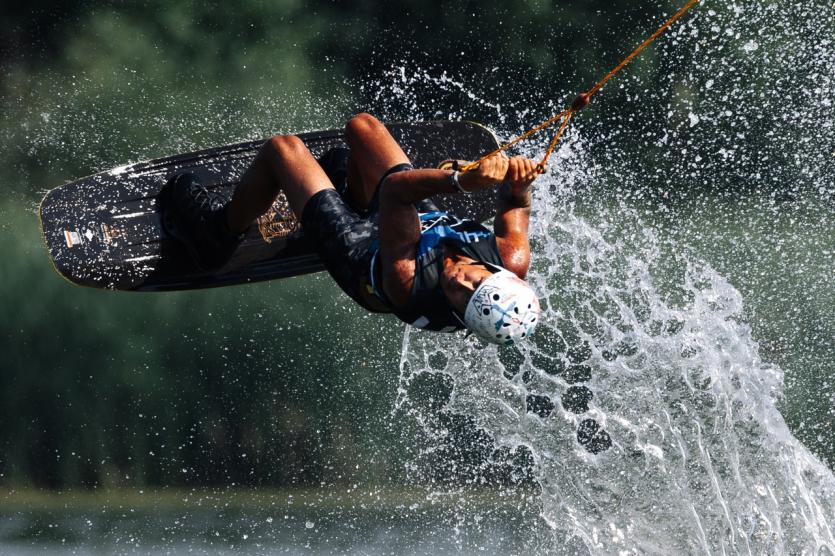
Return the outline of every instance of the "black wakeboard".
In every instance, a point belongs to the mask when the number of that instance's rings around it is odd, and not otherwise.
[[[218,271],[209,274],[197,268],[181,245],[166,234],[161,224],[158,200],[159,192],[171,175],[186,171],[196,173],[208,188],[222,188],[229,197],[264,141],[253,141],[128,165],[70,182],[47,193],[40,206],[41,224],[47,247],[57,272],[74,284],[98,288],[140,291],[165,291],[224,286],[294,276],[325,269],[311,241],[307,240],[281,193],[271,209],[251,229],[229,263]],[[416,167],[435,167],[445,159],[475,159],[496,148],[498,143],[492,131],[476,123],[440,121],[386,124]],[[472,195],[440,195],[433,199],[439,207],[461,217],[484,221],[493,215],[493,193],[487,189]],[[335,146],[346,146],[342,129],[298,134],[316,158]]]

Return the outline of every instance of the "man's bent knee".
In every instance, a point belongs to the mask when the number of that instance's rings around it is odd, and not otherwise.
[[[346,124],[346,135],[349,139],[352,137],[358,136],[381,127],[382,127],[382,123],[376,118],[370,114],[366,113],[361,113],[352,117]]]
[[[262,149],[266,154],[277,156],[282,159],[288,159],[296,155],[309,152],[303,141],[294,135],[275,135],[266,141]]]

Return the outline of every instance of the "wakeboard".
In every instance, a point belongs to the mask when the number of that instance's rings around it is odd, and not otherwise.
[[[196,173],[208,188],[222,190],[229,197],[264,141],[252,141],[122,166],[65,184],[47,193],[40,206],[40,221],[46,244],[56,271],[74,284],[96,288],[138,291],[170,291],[234,285],[294,276],[324,270],[311,239],[306,238],[282,193],[271,209],[252,226],[230,262],[217,272],[206,272],[198,269],[179,242],[167,235],[162,225],[159,201],[159,192],[170,177],[181,172]],[[437,166],[445,159],[474,160],[499,146],[492,130],[476,123],[440,121],[386,124],[416,168]],[[442,210],[482,222],[494,214],[493,191],[482,190],[472,195],[439,195],[433,199]],[[343,129],[298,134],[315,158],[332,148],[346,145]]]

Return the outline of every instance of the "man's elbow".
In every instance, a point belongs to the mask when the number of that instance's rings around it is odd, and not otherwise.
[[[497,234],[497,245],[504,267],[515,274],[520,278],[525,279],[529,268],[531,257],[530,249],[527,234],[523,233],[511,234],[509,236]]]
[[[525,279],[529,270],[530,260],[530,253],[517,253],[502,262],[506,264],[505,268],[515,274],[521,279]]]

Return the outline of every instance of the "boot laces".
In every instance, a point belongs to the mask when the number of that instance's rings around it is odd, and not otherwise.
[[[192,183],[190,187],[189,195],[193,202],[192,207],[200,212],[207,211],[215,211],[219,210],[225,205],[226,201],[225,196],[218,192],[211,191],[201,184]]]

